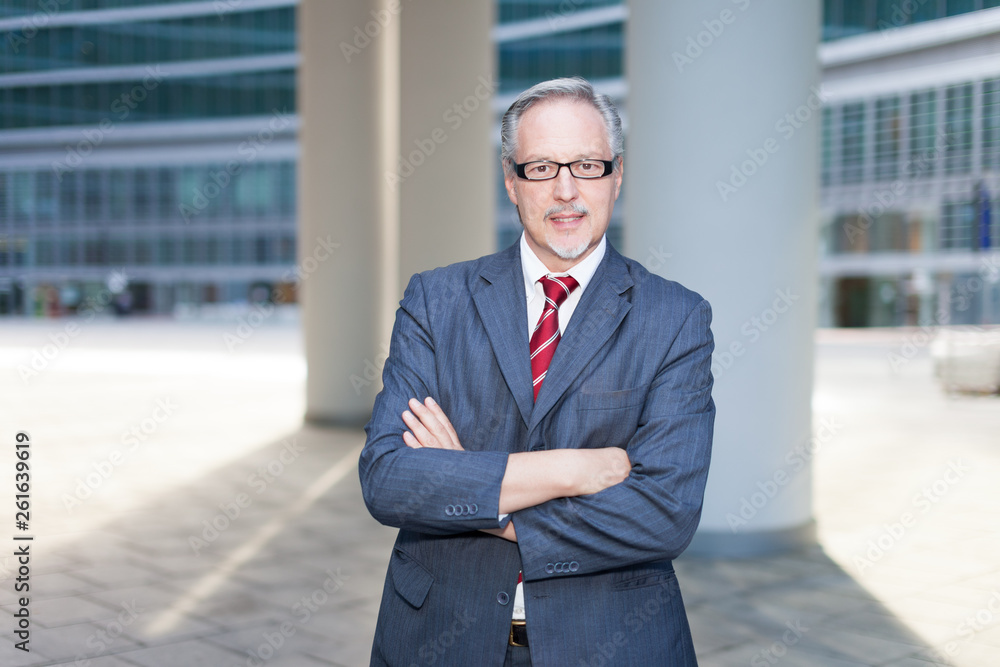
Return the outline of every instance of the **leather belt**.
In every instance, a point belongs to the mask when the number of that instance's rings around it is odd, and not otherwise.
[[[526,628],[526,622],[523,620],[512,620],[509,641],[509,646],[528,647],[528,636]]]

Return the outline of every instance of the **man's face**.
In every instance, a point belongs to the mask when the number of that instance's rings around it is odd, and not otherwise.
[[[605,233],[621,186],[622,170],[620,165],[612,174],[599,179],[576,179],[564,166],[555,179],[539,181],[522,180],[512,173],[505,174],[505,183],[510,200],[517,206],[528,245],[551,272],[561,272],[569,269],[591,253]],[[606,129],[600,113],[589,104],[576,100],[556,98],[533,105],[521,118],[517,138],[516,163],[544,160],[566,163],[586,158],[612,160]]]

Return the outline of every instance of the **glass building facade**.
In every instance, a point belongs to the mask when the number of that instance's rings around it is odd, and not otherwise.
[[[60,0],[56,2],[6,2],[0,14],[0,200],[0,312],[59,316],[99,303],[109,311],[168,315],[189,306],[240,303],[278,293],[294,301],[296,156],[295,73],[297,62],[293,0],[212,3],[91,0]]]
[[[981,27],[1000,21],[1000,9],[988,9],[982,2],[921,4],[935,8],[935,26],[906,25],[881,35],[864,34],[829,42],[821,48],[826,99],[822,117],[820,306],[819,323],[825,326],[969,325],[1000,323],[1000,74],[1000,51],[994,34]],[[986,9],[988,13],[961,15],[976,9]]]
[[[191,306],[247,302],[276,289],[294,302],[297,134],[295,0],[193,2],[182,0],[17,0],[0,7],[0,313],[68,314],[109,291],[122,310],[163,315]],[[829,90],[822,116],[821,325],[857,326],[1000,321],[1000,292],[988,265],[1000,239],[1000,68],[981,64],[964,73],[963,37],[955,38],[934,62],[947,73],[901,83],[879,63],[887,48],[900,71],[929,52],[892,46],[925,38],[929,21],[974,23],[973,11],[1000,12],[1000,0],[825,0],[823,10],[824,90]],[[628,126],[628,93],[624,73],[626,3],[621,0],[497,0],[496,50],[499,87],[493,105],[499,154],[499,118],[519,92],[542,79],[582,74],[616,101]],[[498,247],[514,242],[521,230],[498,169],[495,197]],[[613,244],[621,245],[624,200],[620,198],[608,233]],[[841,67],[824,53],[844,44],[855,45],[850,65]],[[993,34],[973,44],[973,55],[999,58]]]
[[[999,6],[1000,0],[823,0],[823,40],[832,40],[877,31],[882,31]]]

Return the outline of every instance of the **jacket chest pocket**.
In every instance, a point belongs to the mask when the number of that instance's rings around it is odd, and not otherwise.
[[[593,447],[616,446],[625,446],[636,431],[647,391],[647,387],[636,387],[629,389],[606,392],[580,392],[576,397],[576,427],[582,431],[587,445]]]

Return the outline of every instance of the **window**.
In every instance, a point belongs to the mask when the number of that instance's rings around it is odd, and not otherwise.
[[[58,188],[59,192],[59,197],[60,217],[63,225],[73,225],[79,217],[80,211],[79,200],[80,190],[78,173],[62,173],[60,175]]]
[[[973,11],[979,8],[976,0],[946,0],[946,16],[952,16]]]
[[[13,208],[13,220],[17,226],[26,226],[33,220],[35,199],[34,186],[34,174],[30,172],[13,172],[11,176],[11,193]]]
[[[172,238],[168,237],[164,237],[159,239],[157,247],[157,265],[170,265],[176,263],[176,241]]]
[[[4,172],[0,172],[0,232],[3,229],[10,217],[8,210],[9,199],[8,188],[8,174]]]
[[[274,199],[275,182],[272,178],[267,164],[246,165],[242,172],[234,178],[234,199],[233,203],[235,216],[241,218],[263,218],[271,212]]]
[[[940,233],[940,249],[957,249],[966,250],[974,247],[973,224],[975,220],[974,208],[968,201],[945,201],[942,206]]]
[[[170,221],[176,219],[179,214],[179,204],[176,198],[176,174],[171,168],[163,167],[158,170],[158,190],[157,194],[158,204],[158,219],[165,221]]]
[[[50,223],[59,217],[59,195],[55,175],[49,171],[36,173],[35,179],[36,183],[36,221]]]
[[[967,173],[971,170],[972,128],[972,101],[973,87],[971,83],[948,87],[945,92],[945,172],[950,174],[955,173]]]
[[[935,146],[936,140],[936,91],[932,90],[913,94],[910,99],[909,120],[910,129],[909,150],[910,154],[907,172],[907,176],[911,178],[931,177],[935,171],[935,166],[940,157]]]
[[[832,184],[833,170],[833,109],[829,107],[822,108],[821,153],[821,179],[822,185],[828,185]]]
[[[142,266],[148,265],[153,262],[153,244],[150,238],[139,238],[134,241],[133,260],[134,264]]]
[[[91,224],[98,223],[103,223],[102,199],[103,191],[101,180],[102,172],[93,170],[83,171],[83,188],[84,210],[83,212],[85,221]]]
[[[984,81],[981,102],[982,124],[982,166],[985,171],[1000,170],[1000,79]]]
[[[842,158],[841,169],[841,180],[845,183],[858,183],[863,180],[864,166],[864,103],[859,103],[845,105],[842,109],[842,126],[841,149]]]
[[[898,96],[884,99],[877,100],[875,106],[875,179],[879,181],[896,179],[898,175],[898,171],[901,135],[901,127],[900,104]]]
[[[199,264],[200,262],[199,251],[200,249],[195,238],[184,238],[181,245],[182,249],[181,263],[187,265]]]
[[[41,238],[36,240],[35,255],[35,264],[39,266],[51,266],[55,265],[55,243],[54,239],[48,238]]]
[[[134,218],[138,221],[145,221],[152,218],[152,204],[155,199],[155,194],[152,190],[156,182],[155,178],[156,174],[152,170],[139,168],[135,170],[133,175],[134,189],[133,201],[134,211]]]
[[[120,222],[131,218],[131,171],[117,169],[111,171],[109,175],[110,215],[111,220]]]

